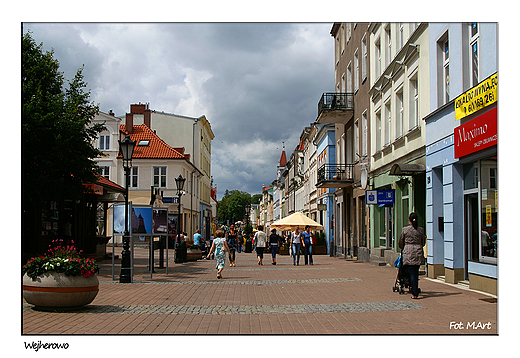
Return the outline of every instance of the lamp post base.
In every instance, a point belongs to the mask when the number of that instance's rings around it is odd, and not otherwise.
[[[122,283],[131,283],[132,281],[131,267],[130,252],[128,249],[124,249],[121,256],[122,256],[121,270],[119,282]]]

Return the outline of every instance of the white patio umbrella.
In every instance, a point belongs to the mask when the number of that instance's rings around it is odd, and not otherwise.
[[[323,226],[311,219],[306,216],[300,212],[296,212],[286,217],[271,224],[271,228],[275,228],[282,231],[292,231],[298,228],[301,230],[305,229],[306,226],[310,226],[311,230],[324,230]]]

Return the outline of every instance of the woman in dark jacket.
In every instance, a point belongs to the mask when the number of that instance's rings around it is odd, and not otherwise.
[[[409,217],[410,225],[403,228],[399,240],[399,247],[402,251],[402,256],[403,260],[402,264],[408,266],[412,295],[412,299],[417,299],[419,291],[418,284],[419,269],[420,265],[424,264],[424,253],[423,248],[426,243],[426,236],[423,228],[418,227],[418,218],[416,213],[412,212]]]

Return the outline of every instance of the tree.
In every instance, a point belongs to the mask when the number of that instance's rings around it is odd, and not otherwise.
[[[217,215],[219,221],[223,223],[227,223],[228,219],[230,223],[245,219],[246,214],[245,208],[247,204],[251,204],[251,195],[247,193],[236,190],[228,191],[226,189],[226,193],[222,199],[218,204]]]
[[[93,141],[104,128],[102,124],[92,125],[91,121],[100,108],[89,101],[91,91],[85,91],[86,84],[83,80],[82,67],[78,70],[75,76],[69,83],[68,88],[64,88],[64,80],[63,73],[59,72],[59,62],[53,58],[53,52],[43,52],[43,44],[37,45],[28,32],[22,36],[22,185],[23,210],[29,209],[32,203],[53,200],[80,198],[84,190],[83,183],[96,181],[95,173],[97,166],[94,159],[102,153],[93,146]]]

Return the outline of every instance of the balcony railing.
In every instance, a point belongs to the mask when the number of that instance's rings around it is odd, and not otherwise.
[[[354,93],[324,93],[321,98],[318,104],[318,116],[325,110],[354,110]]]
[[[331,181],[335,181],[352,182],[353,180],[354,164],[326,164],[318,168],[317,177],[317,183],[320,184],[324,182]]]

